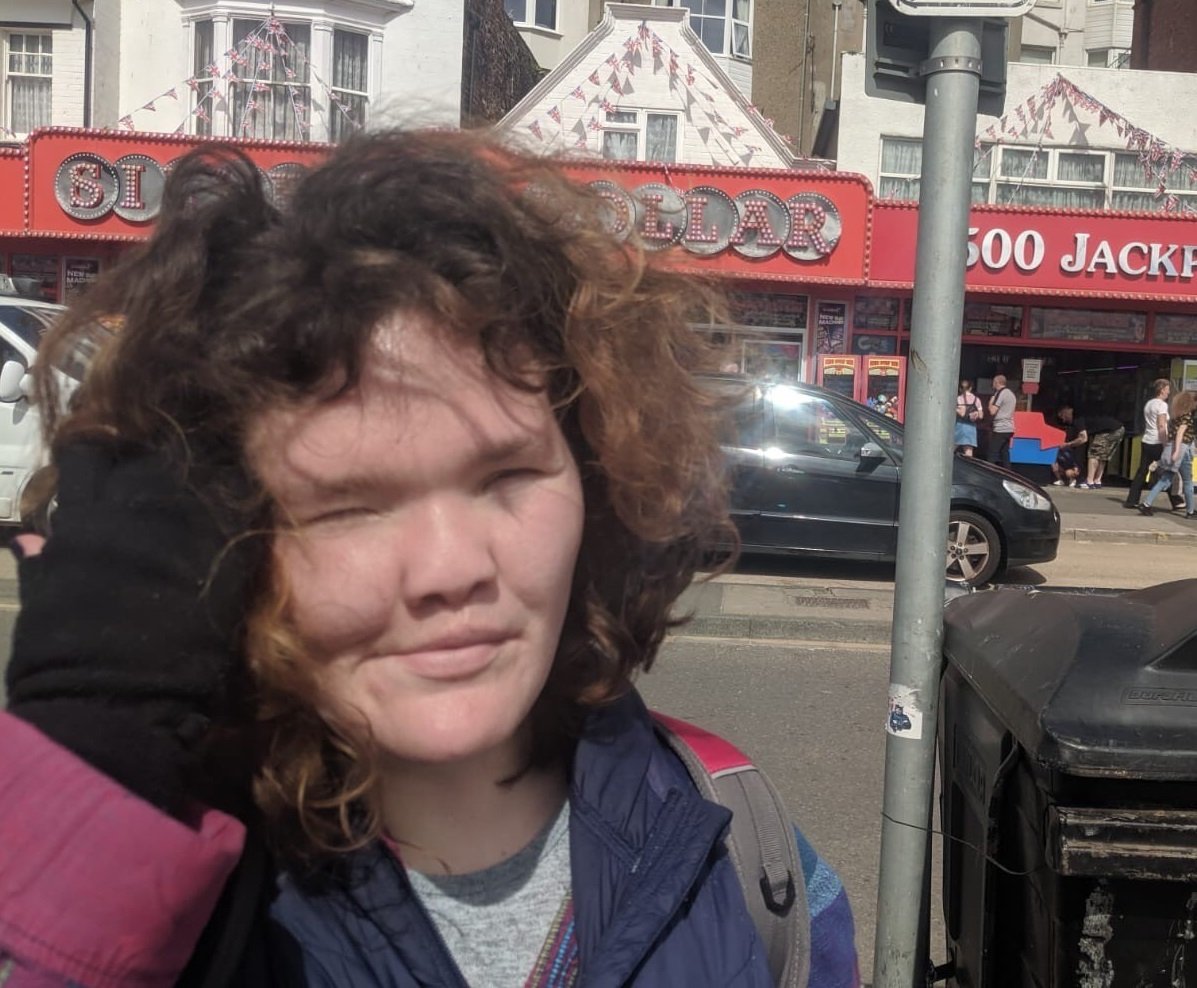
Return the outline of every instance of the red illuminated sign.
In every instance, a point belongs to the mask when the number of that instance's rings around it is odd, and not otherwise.
[[[862,284],[865,277],[871,192],[867,181],[860,176],[836,173],[730,169],[693,166],[619,163],[567,164],[568,174],[589,184],[607,202],[606,221],[610,230],[623,238],[634,233],[649,250],[673,250],[678,267],[708,270],[746,278]]]
[[[1189,300],[1197,299],[1197,224],[1191,218],[1172,214],[1127,214],[981,206],[972,210],[968,235],[966,284],[970,292],[985,291],[1020,294]],[[874,244],[869,284],[909,287],[914,281],[914,250],[917,234],[917,208],[911,203],[878,203],[874,215]]]

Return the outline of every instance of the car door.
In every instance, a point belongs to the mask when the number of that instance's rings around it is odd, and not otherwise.
[[[0,522],[17,521],[19,496],[29,475],[38,463],[41,452],[40,417],[25,396],[11,401],[0,401]],[[40,319],[13,305],[0,305],[0,367],[8,360],[16,361],[28,368],[32,361],[33,353],[10,328],[11,320],[23,318],[41,324]]]
[[[756,491],[761,509],[755,526],[760,545],[778,548],[879,559],[893,554],[897,514],[899,472],[896,464],[847,408],[827,396],[787,386],[775,386],[767,390],[774,428],[771,444],[764,446]]]

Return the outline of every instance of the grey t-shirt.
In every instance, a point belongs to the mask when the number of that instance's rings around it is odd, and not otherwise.
[[[1014,392],[1008,388],[1004,388],[992,399],[997,407],[997,411],[993,418],[992,428],[994,432],[1003,433],[1013,433],[1015,429],[1014,420],[1014,414],[1017,402]]]
[[[569,899],[571,884],[568,830],[569,812],[567,801],[558,814],[529,845],[512,857],[482,871],[459,875],[429,875],[408,871],[410,882],[445,942],[464,978],[472,988],[523,988]]]

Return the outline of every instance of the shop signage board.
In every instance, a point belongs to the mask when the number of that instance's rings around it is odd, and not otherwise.
[[[864,177],[841,173],[709,168],[698,166],[623,163],[619,166],[580,162],[567,164],[567,173],[588,185],[605,200],[604,220],[619,237],[636,236],[650,251],[667,252],[678,267],[762,280],[795,279],[812,282],[864,283],[871,189]]]
[[[63,128],[36,131],[28,140],[25,154],[28,164],[28,204],[24,225],[31,232],[85,239],[143,239],[148,235],[159,209],[166,175],[174,162],[196,146],[229,144],[249,152],[273,195],[281,199],[288,195],[298,177],[328,154],[328,146],[290,142],[256,142],[203,139],[185,135],[105,132]],[[0,211],[0,230],[9,227]],[[0,157],[0,177],[5,163]]]
[[[1197,301],[1197,225],[1189,218],[1174,214],[1140,214],[1087,211],[1050,211],[1030,208],[978,206],[971,211],[966,280],[969,293],[988,292],[1007,294],[1157,300]],[[914,257],[910,248],[917,235],[918,210],[915,204],[878,202],[874,211],[870,285],[910,287],[914,281]],[[1134,336],[1133,328],[1122,331]]]

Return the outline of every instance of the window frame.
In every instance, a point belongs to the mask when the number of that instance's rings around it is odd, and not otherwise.
[[[882,134],[878,145],[879,153],[877,192],[877,199],[904,201],[917,201],[921,182],[922,138]],[[994,171],[992,151],[995,145],[985,142],[974,153],[973,175],[970,184],[973,203],[986,202],[985,198],[977,199],[977,191],[983,188],[988,196]],[[886,141],[909,143],[919,146],[920,167],[918,172],[912,172],[884,169]],[[890,195],[885,192],[886,179],[906,183],[906,191],[910,191],[910,185],[913,184],[913,198],[906,199],[899,195]],[[986,174],[977,174],[980,167],[986,168]]]
[[[350,103],[355,110],[360,104],[361,120],[352,119],[353,109],[346,107],[349,112],[349,118],[337,104],[329,107],[329,140],[335,142],[346,139],[357,129],[365,129],[369,118],[370,102],[369,86],[370,72],[370,37],[368,33],[343,27],[334,27],[332,33],[332,60],[330,71],[329,91]],[[337,83],[337,44],[339,39],[347,36],[361,38],[365,47],[362,80],[366,89],[356,90]],[[344,133],[339,132],[345,127]]]
[[[2,37],[0,71],[0,90],[4,103],[0,110],[0,125],[18,139],[25,137],[35,129],[53,125],[53,90],[54,66],[53,31],[16,29],[0,30]],[[31,128],[18,131],[14,107],[13,79],[31,79],[43,81],[50,91],[49,119],[35,122]],[[30,72],[23,70],[14,71],[10,66],[12,55],[29,56],[24,48],[18,53],[14,53],[11,46],[13,37],[29,38],[33,37],[50,42],[49,52],[39,46],[37,54],[40,69],[41,60],[49,58],[50,62],[49,72]]]
[[[753,38],[753,28],[755,9],[755,0],[744,0],[748,5],[748,16],[746,20],[735,16],[735,8],[736,0],[727,0],[723,14],[705,14],[705,4],[711,0],[693,0],[701,5],[704,12],[696,14],[684,0],[646,0],[654,6],[679,7],[690,10],[690,26],[703,44],[713,55],[731,58],[748,63],[752,62],[754,45]],[[711,48],[703,37],[700,20],[717,20],[723,21],[723,42],[719,50]],[[735,29],[737,25],[745,27],[748,47],[747,54],[735,51]]]
[[[560,0],[543,0],[552,4],[553,13],[552,24],[542,23],[539,18],[539,5],[542,0],[515,0],[523,4],[523,15],[518,17],[508,9],[509,0],[504,0],[504,10],[517,27],[559,33],[560,13]]]
[[[1060,52],[1058,46],[1026,44],[1020,45],[1018,62],[1022,64],[1046,64],[1055,65],[1059,63]],[[1028,60],[1022,57],[1025,52],[1050,53],[1050,59],[1046,62],[1032,59]]]
[[[677,163],[683,142],[683,130],[684,122],[682,113],[646,107],[633,108],[625,107],[615,107],[604,112],[600,153],[605,160],[622,161],[657,161],[668,164]],[[674,119],[676,126],[673,153],[673,158],[669,161],[647,158],[648,142],[647,130],[649,117],[668,117]],[[605,152],[606,137],[608,133],[634,134],[637,139],[637,149],[635,158],[616,158],[608,157]],[[635,115],[635,122],[627,120],[611,120],[613,115]]]

